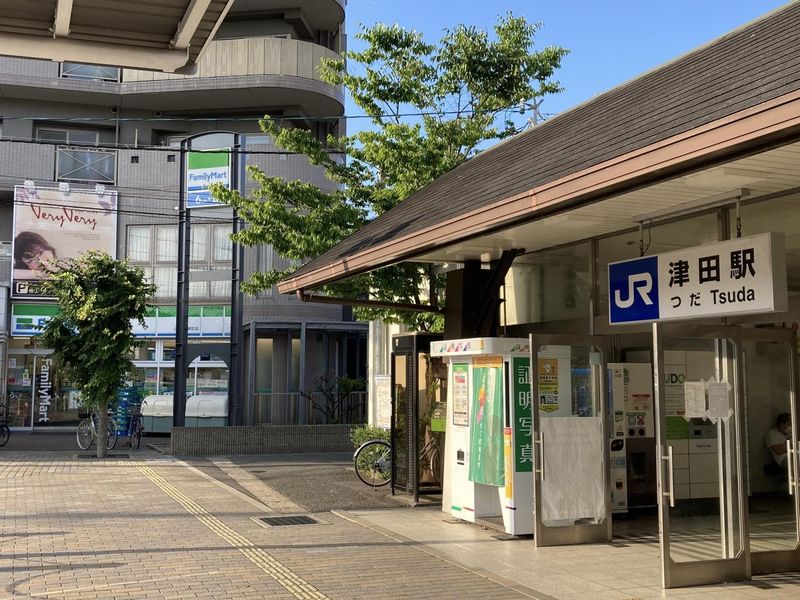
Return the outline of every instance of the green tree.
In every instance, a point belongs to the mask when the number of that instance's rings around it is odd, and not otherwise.
[[[52,348],[58,371],[81,389],[82,406],[99,414],[97,456],[101,458],[107,455],[106,444],[109,408],[116,400],[117,391],[133,370],[131,354],[138,343],[132,332],[132,321],[136,320],[143,324],[148,301],[155,292],[155,286],[148,283],[144,271],[139,267],[130,266],[127,262],[113,259],[105,252],[89,251],[76,258],[64,259],[46,266],[48,277],[42,284],[42,292],[57,299],[60,312],[43,326],[41,340],[45,347]]]
[[[251,294],[270,287],[287,276],[303,261],[321,254],[422,187],[479,152],[487,143],[514,135],[527,125],[526,115],[538,109],[541,97],[561,90],[552,77],[567,51],[557,46],[534,51],[534,38],[539,26],[509,14],[499,19],[492,35],[484,30],[460,25],[445,32],[438,45],[426,44],[419,33],[381,23],[365,29],[356,36],[367,45],[363,51],[344,53],[344,60],[324,60],[319,71],[324,82],[345,87],[369,120],[372,127],[349,136],[329,136],[323,144],[305,129],[282,127],[281,122],[265,117],[259,124],[285,150],[307,156],[312,165],[320,166],[337,189],[327,193],[313,184],[270,176],[252,165],[248,172],[259,186],[249,199],[217,186],[214,191],[217,198],[238,209],[248,225],[235,239],[246,246],[269,244],[295,267],[256,273],[242,287]],[[363,297],[392,302],[420,303],[426,299],[441,304],[443,287],[426,265],[404,263],[324,287],[324,292],[335,296]],[[359,317],[405,323],[415,330],[435,330],[441,326],[441,318],[429,313],[376,309],[360,309]]]

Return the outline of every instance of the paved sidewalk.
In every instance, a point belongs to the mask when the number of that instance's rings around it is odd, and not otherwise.
[[[376,531],[330,513],[314,514],[317,524],[270,527],[258,521],[260,517],[280,515],[280,511],[177,460],[141,453],[136,460],[76,459],[73,452],[31,452],[0,453],[0,497],[4,498],[0,523],[0,598],[57,598],[70,599],[123,598],[321,598],[523,598],[529,595],[430,555]]]
[[[761,577],[752,582],[661,591],[658,576],[658,546],[652,538],[631,536],[612,544],[536,549],[531,539],[514,539],[453,519],[435,507],[320,512],[309,514],[317,523],[305,525],[270,526],[258,520],[263,517],[292,516],[304,511],[298,496],[286,497],[257,472],[280,465],[281,482],[293,463],[314,471],[321,468],[319,458],[273,458],[256,461],[236,457],[186,462],[145,450],[105,460],[77,457],[77,452],[0,451],[0,540],[0,598],[103,599],[254,598],[477,599],[535,598],[539,600],[647,600],[652,598],[709,599],[800,598],[800,574]],[[323,496],[329,489],[299,470],[295,474]],[[343,466],[332,460],[331,470]]]

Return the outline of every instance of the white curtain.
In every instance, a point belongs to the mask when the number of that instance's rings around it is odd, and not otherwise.
[[[178,229],[174,226],[158,226],[156,230],[156,255],[155,260],[158,262],[176,262],[178,257]]]
[[[153,273],[153,281],[157,287],[157,296],[164,298],[175,298],[177,294],[177,271],[175,265],[164,267],[155,267]]]
[[[207,226],[192,226],[191,231],[191,261],[207,261],[208,234],[208,230]]]
[[[213,227],[213,261],[218,262],[230,262],[232,257],[232,242],[228,237],[232,231],[231,226],[225,225],[221,225]]]
[[[139,262],[150,262],[150,256],[152,229],[152,226],[132,226],[128,228],[128,240],[127,257],[130,261]]]

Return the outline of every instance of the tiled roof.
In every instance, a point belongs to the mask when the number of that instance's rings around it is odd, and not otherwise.
[[[800,2],[794,2],[660,67],[623,84],[482,153],[438,178],[325,253],[312,260],[295,273],[292,278],[326,267],[353,254],[459,216],[703,125],[800,89]]]

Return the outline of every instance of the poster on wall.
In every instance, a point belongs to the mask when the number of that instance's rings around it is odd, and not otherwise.
[[[375,375],[374,379],[375,383],[376,397],[376,426],[382,428],[389,429],[391,426],[392,404],[391,391],[391,375]]]
[[[464,426],[468,426],[468,398],[469,394],[468,381],[468,368],[467,364],[461,363],[456,363],[452,365],[453,389],[453,425]]]
[[[559,406],[558,373],[558,359],[554,358],[542,358],[540,357],[538,361],[539,368],[538,379],[539,405],[539,409],[546,412],[553,412],[558,410]]]
[[[23,186],[15,186],[14,205],[12,296],[16,298],[43,298],[38,286],[44,276],[43,267],[51,261],[76,257],[87,250],[102,250],[116,257],[117,205],[117,192],[107,191],[100,193],[93,191],[72,190],[65,192],[58,189],[27,188]]]

